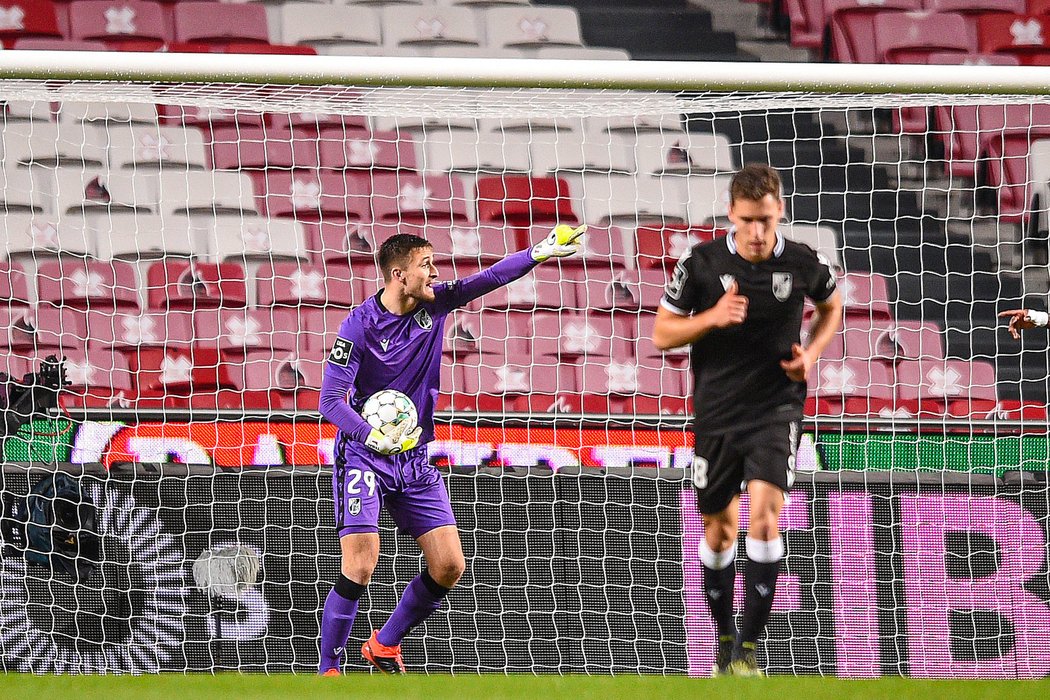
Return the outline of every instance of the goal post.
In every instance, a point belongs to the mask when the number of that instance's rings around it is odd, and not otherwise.
[[[781,519],[788,553],[761,659],[770,673],[803,675],[1025,678],[1050,674],[1050,599],[1048,595],[1047,332],[1035,328],[1015,342],[995,314],[1010,307],[1046,310],[1050,171],[1050,69],[959,65],[893,66],[156,54],[3,51],[0,218],[0,370],[19,379],[48,355],[64,355],[70,382],[58,427],[39,420],[3,443],[0,581],[0,666],[9,671],[81,673],[315,672],[320,609],[340,567],[329,494],[336,431],[316,413],[320,380],[340,321],[383,285],[374,257],[380,242],[400,231],[432,240],[441,279],[465,277],[536,241],[556,223],[589,224],[585,250],[458,310],[447,323],[433,462],[444,470],[469,561],[468,574],[441,611],[405,641],[409,669],[427,672],[708,674],[715,640],[701,592],[698,546],[702,530],[689,480],[692,457],[689,355],[657,352],[648,340],[668,273],[691,245],[727,235],[728,180],[744,162],[767,162],[783,175],[787,213],[781,232],[815,248],[836,267],[846,303],[845,327],[814,369],[791,502]],[[383,520],[380,562],[351,639],[382,625],[405,581],[422,565],[416,547]]]

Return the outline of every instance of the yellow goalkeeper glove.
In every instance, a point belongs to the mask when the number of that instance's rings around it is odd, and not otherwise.
[[[561,224],[556,226],[544,240],[536,244],[531,250],[531,257],[538,262],[543,262],[552,257],[565,257],[573,255],[580,250],[582,242],[581,238],[587,229],[587,225],[582,225],[575,228],[565,224]]]
[[[371,450],[383,455],[392,455],[401,453],[415,448],[419,443],[422,431],[421,427],[416,427],[408,432],[404,431],[408,426],[409,420],[403,420],[380,429],[372,429],[366,439],[364,444]]]

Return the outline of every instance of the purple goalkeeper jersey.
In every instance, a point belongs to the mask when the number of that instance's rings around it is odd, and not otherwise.
[[[451,312],[488,292],[505,285],[525,275],[537,264],[526,250],[511,255],[478,274],[463,279],[434,284],[434,302],[422,302],[408,315],[396,315],[382,306],[379,292],[354,309],[341,325],[326,363],[320,395],[319,411],[353,441],[364,442],[372,428],[359,414],[367,398],[381,389],[395,389],[409,396],[416,406],[422,434],[420,444],[431,441],[434,436],[433,414],[440,387],[440,371],[445,321]]]

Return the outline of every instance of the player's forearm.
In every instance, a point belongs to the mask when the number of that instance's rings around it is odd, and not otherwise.
[[[710,310],[691,316],[660,316],[654,326],[652,341],[657,350],[665,351],[692,344],[705,336],[717,327]]]
[[[522,277],[532,270],[538,263],[532,258],[529,251],[525,250],[510,255],[477,274],[458,281],[456,285],[456,294],[460,303],[466,303],[485,294],[508,284]]]
[[[355,411],[347,404],[346,399],[350,387],[334,376],[336,372],[326,372],[323,378],[319,401],[319,410],[323,417],[336,426],[353,440],[363,443],[371,430],[371,426]]]
[[[820,357],[841,327],[843,311],[842,304],[838,303],[829,305],[822,309],[818,308],[815,318],[810,328],[810,341],[806,349],[809,354],[815,359]]]

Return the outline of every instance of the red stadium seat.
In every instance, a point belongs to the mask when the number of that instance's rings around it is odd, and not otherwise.
[[[486,309],[517,309],[522,310],[578,308],[578,294],[579,282],[566,278],[556,265],[542,265],[518,280],[497,289],[481,297],[480,304]]]
[[[795,47],[822,50],[824,46],[825,32],[827,22],[825,14],[823,0],[784,0],[783,10],[789,20],[791,45]]]
[[[688,365],[690,357],[690,347],[686,346],[665,351],[658,350],[651,341],[655,320],[655,312],[647,310],[637,314],[626,315],[616,319],[616,335],[628,342],[634,342],[634,350],[639,364],[644,366],[661,368],[670,367],[681,369]]]
[[[269,126],[290,131],[296,138],[307,137],[317,139],[321,130],[327,128],[337,128],[347,130],[367,130],[369,126],[368,119],[362,116],[358,116],[309,112],[296,112],[292,113],[272,113],[268,115]]]
[[[417,171],[415,141],[407,136],[395,131],[374,131],[345,129],[341,126],[321,128],[319,136],[318,145],[321,168],[340,170],[400,170]]]
[[[304,308],[300,310],[300,316],[304,319],[303,331],[304,338],[300,346],[303,357],[318,357],[323,359],[331,349],[341,325],[349,315],[349,308],[329,307],[324,309],[312,309]]]
[[[640,288],[635,279],[623,271],[615,272],[597,269],[587,273],[581,287],[577,289],[579,307],[595,310],[637,310],[641,304]]]
[[[85,312],[70,308],[58,308],[47,305],[39,305],[35,312],[26,316],[20,315],[20,310],[12,309],[11,319],[16,325],[9,326],[8,344],[11,348],[58,350],[65,352],[84,348],[88,337]]]
[[[378,223],[405,223],[414,224],[439,223],[461,223],[468,219],[466,201],[462,183],[459,179],[445,174],[431,174],[421,175],[404,171],[388,172],[352,173],[347,176],[348,181],[363,183],[364,187],[371,186],[371,219]]]
[[[66,376],[70,384],[62,393],[63,405],[81,407],[103,407],[127,405],[135,396],[132,378],[127,361],[123,355],[108,350],[66,351],[65,364]]]
[[[1047,404],[1042,403],[1013,400],[1002,400],[997,404],[995,415],[998,419],[1006,420],[1029,421],[1045,424],[1050,415]]]
[[[875,319],[892,317],[892,313],[889,302],[886,278],[877,274],[848,273],[840,278],[838,288],[843,300],[845,314]]]
[[[924,0],[925,8],[935,12],[955,12],[969,14],[984,14],[996,12],[1023,13],[1026,8],[1026,0]],[[1030,6],[1038,0],[1027,0],[1027,4]]]
[[[15,40],[12,48],[18,50],[66,51],[106,51],[110,49],[104,42],[96,41],[50,38],[39,38],[30,37]]]
[[[665,224],[653,226],[642,226],[637,229],[635,236],[638,265],[642,267],[672,268],[681,257],[697,244],[710,241],[728,234],[725,230],[713,227],[693,226],[686,224]]]
[[[586,233],[582,238],[579,252],[571,257],[564,259],[562,263],[571,266],[582,266],[588,269],[607,270],[617,270],[634,265],[629,265],[625,248],[623,232],[619,227],[611,226],[589,225]],[[517,229],[520,233],[515,247],[508,248],[507,253],[527,248],[542,240],[550,233],[551,224],[530,227],[532,229]]]
[[[119,310],[114,312],[89,310],[86,317],[87,327],[91,329],[87,344],[93,348],[113,348],[128,354],[133,354],[143,347],[163,347],[184,348],[189,346],[193,339],[193,326],[191,314],[183,311],[135,313]]]
[[[1021,8],[1012,11],[1019,13],[1027,12],[1033,15],[1046,15],[1050,14],[1050,0],[1027,0],[1027,3],[1022,0],[1014,0],[1014,2],[1020,2]],[[986,0],[989,2],[995,2],[995,0]]]
[[[1016,56],[1022,64],[1037,64],[1036,57],[1050,53],[1050,44],[1047,40],[1047,33],[1050,29],[1050,23],[1045,15],[994,13],[980,16],[977,20],[978,47],[981,52],[992,53],[1004,53]]]
[[[349,265],[332,264],[317,266],[292,262],[263,264],[257,272],[257,302],[260,307],[267,308],[272,306],[295,307],[306,305],[316,306],[337,305],[348,308],[363,302],[369,294],[362,279],[355,278]]]
[[[846,359],[867,361],[871,359],[880,359],[891,363],[898,358],[898,351],[890,339],[892,321],[886,318],[874,318],[862,315],[848,315],[844,317],[843,328],[835,337],[839,339],[835,348],[829,347],[821,357],[831,360]],[[804,327],[810,322],[808,316]]]
[[[559,312],[537,312],[534,317],[532,335],[532,354],[534,358],[543,355],[556,358],[561,362],[573,363],[577,361],[607,363],[613,355],[613,342],[614,336],[612,319],[607,315],[594,313],[578,314]],[[620,357],[627,355],[630,351],[624,352],[621,345]]]
[[[188,348],[145,348],[136,353],[128,355],[129,369],[136,378],[139,406],[161,404],[162,400],[169,396],[188,397],[195,393],[215,392],[221,389],[231,389],[235,387],[230,375],[230,364],[221,360],[217,350],[192,346]]]
[[[86,309],[108,309],[125,308],[138,309],[140,304],[135,266],[125,261],[113,260],[105,262],[68,258],[63,258],[55,261],[41,263],[37,270],[38,296],[40,303]]]
[[[898,407],[918,416],[925,414],[943,415],[950,404],[952,408],[951,415],[973,416],[992,412],[997,404],[994,367],[986,363],[977,361],[920,361],[902,361],[897,367]]]
[[[874,16],[875,48],[880,63],[926,64],[931,53],[955,52],[964,55],[972,52],[972,44],[968,31],[968,23],[962,14],[948,12],[886,12]]]
[[[193,314],[194,342],[198,347],[218,349],[226,359],[233,358],[239,360],[249,353],[260,350],[292,352],[297,349],[297,339],[294,334],[287,332],[276,333],[273,327],[273,317],[265,310],[240,309],[199,310]]]
[[[329,219],[351,221],[368,221],[371,216],[369,205],[370,184],[367,179],[344,177],[342,173],[298,169],[290,171],[270,169],[264,172],[251,172],[260,208],[272,217],[293,217],[301,221],[314,222]]]
[[[669,278],[669,273],[662,268],[653,268],[641,268],[634,272],[625,273],[624,279],[630,292],[636,290],[642,309],[653,311],[659,307]]]
[[[1031,213],[1030,206],[1034,195],[1033,184],[1038,188],[1044,183],[1032,183],[1032,174],[1029,169],[1029,157],[1033,140],[1050,138],[1050,106],[1042,105],[1023,106],[1017,104],[1012,111],[1015,116],[1008,116],[1009,127],[1001,132],[988,134],[983,137],[980,150],[985,168],[985,183],[997,191],[999,220],[1015,223],[1028,219]]]
[[[875,416],[887,412],[892,412],[894,403],[894,384],[892,375],[884,365],[875,362],[846,359],[842,361],[821,359],[810,376],[809,397],[806,403],[806,415],[842,415]]]
[[[192,310],[204,308],[241,307],[246,305],[246,286],[244,270],[240,265],[233,263],[205,263],[175,260],[152,263],[147,270],[147,293],[149,309],[179,309]]]
[[[269,34],[265,7],[258,4],[243,4],[233,5],[209,2],[179,2],[174,8],[174,40],[181,42],[188,42],[227,45],[233,43],[269,43]]]
[[[477,183],[477,209],[479,223],[506,223],[513,226],[527,227],[560,223],[577,223],[579,219],[573,209],[568,183],[564,179],[550,177],[502,176],[479,177]]]
[[[78,0],[69,6],[70,33],[73,39],[103,41],[112,48],[128,41],[135,41],[140,48],[152,46],[151,50],[159,49],[172,38],[166,19],[166,13],[162,5],[151,0]]]
[[[0,5],[0,42],[6,48],[11,48],[14,42],[20,38],[39,37],[62,37],[55,4],[50,0],[33,0],[29,1],[9,0],[1,0]]]
[[[561,367],[524,362],[516,358],[502,357],[484,360],[480,365],[462,365],[464,393],[476,397],[477,411],[509,412],[536,411],[542,413],[557,405],[560,395],[575,393],[574,375],[570,366]]]
[[[877,63],[879,58],[875,44],[874,23],[876,15],[895,10],[907,10],[916,11],[922,9],[922,0],[888,0],[874,4],[866,0],[825,0],[825,14],[829,19],[831,43],[830,56],[841,63]]]
[[[27,283],[24,271],[20,264],[8,261],[0,261],[0,308],[21,307],[27,306],[29,302]]]
[[[415,233],[425,238],[433,244],[436,258],[441,259],[448,257],[477,264],[491,264],[518,250],[516,239],[517,230],[509,227],[438,224],[429,224],[424,227],[406,229],[401,227],[403,232]]]
[[[291,169],[296,168],[311,169],[316,168],[318,161],[316,140],[303,136],[295,138],[290,131],[274,127],[241,124],[232,126],[218,126],[211,129],[211,140],[206,139],[205,147],[212,167],[216,169],[241,170]],[[261,122],[263,115],[256,115]]]

